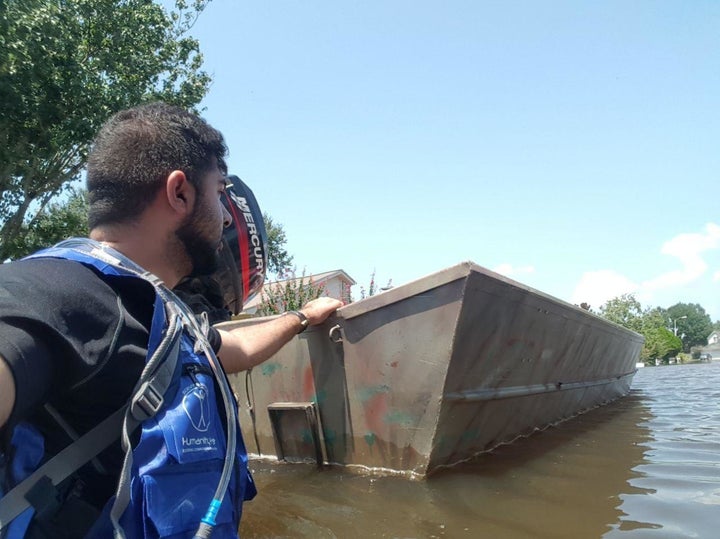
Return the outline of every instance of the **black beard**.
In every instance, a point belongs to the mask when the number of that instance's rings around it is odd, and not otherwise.
[[[192,266],[192,272],[186,277],[192,277],[209,276],[219,269],[220,261],[219,254],[216,246],[202,237],[198,231],[198,224],[193,215],[190,220],[184,224],[176,231],[176,235],[183,245],[190,259]]]

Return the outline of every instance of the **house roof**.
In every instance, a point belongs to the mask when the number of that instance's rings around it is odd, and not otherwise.
[[[317,285],[321,285],[337,277],[351,286],[356,284],[356,281],[351,277],[342,269],[338,269],[321,273],[302,276],[291,279],[280,280],[271,282],[266,282],[260,291],[259,291],[243,305],[243,312],[258,307],[262,302],[263,296],[262,291],[270,288],[281,287],[288,283],[298,283],[302,280],[303,284],[311,282]]]

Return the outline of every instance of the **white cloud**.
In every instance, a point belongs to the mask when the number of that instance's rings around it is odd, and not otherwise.
[[[710,222],[705,227],[705,231],[701,233],[693,233],[679,234],[664,244],[660,250],[661,253],[677,258],[682,268],[665,273],[642,283],[642,288],[650,294],[655,290],[659,290],[687,284],[695,280],[704,274],[708,268],[707,263],[699,254],[720,247],[720,226]]]
[[[679,262],[681,267],[637,284],[623,275],[613,270],[601,270],[584,273],[574,291],[571,302],[576,304],[587,302],[594,308],[598,308],[608,300],[626,293],[633,293],[642,304],[652,301],[655,293],[661,290],[681,287],[696,280],[708,271],[708,264],[700,254],[720,248],[720,226],[709,222],[702,232],[679,234],[663,244],[660,253],[675,257]],[[720,271],[714,271],[713,281],[720,281]]]
[[[717,249],[720,245],[720,226],[708,222],[703,233],[685,233],[677,235],[662,246],[661,253],[669,255],[678,259],[683,268],[665,273],[642,283],[641,287],[649,293],[656,290],[687,284],[702,276],[708,269],[708,264],[699,254],[707,251]]]
[[[515,267],[508,263],[503,263],[494,268],[492,271],[503,275],[507,277],[516,277],[519,275],[526,275],[531,274],[535,272],[535,268],[531,265],[525,266]]]
[[[630,293],[634,293],[639,287],[626,277],[612,270],[600,270],[598,271],[588,272],[584,273],[574,291],[572,297],[571,302],[575,304],[579,304],[583,302],[588,303],[593,309],[597,309],[607,301],[623,294]]]

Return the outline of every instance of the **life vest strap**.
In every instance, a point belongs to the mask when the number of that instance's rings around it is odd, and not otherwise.
[[[76,441],[68,446],[39,468],[32,474],[0,498],[0,531],[21,513],[31,506],[26,495],[41,481],[46,483],[50,481],[52,485],[56,486],[106,448],[117,439],[122,425],[127,406],[118,410]]]

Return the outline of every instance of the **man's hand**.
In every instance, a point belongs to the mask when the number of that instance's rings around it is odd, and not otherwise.
[[[218,355],[227,373],[234,373],[249,369],[268,359],[278,351],[297,334],[301,327],[299,317],[292,316],[280,316],[262,323],[240,327],[230,330],[219,330],[222,340]],[[309,325],[317,325],[321,324],[344,303],[334,298],[322,297],[306,303],[300,310],[307,319]]]
[[[321,324],[333,313],[339,308],[343,306],[343,302],[334,298],[326,297],[321,297],[307,303],[307,304],[299,310],[307,317],[310,326]]]

